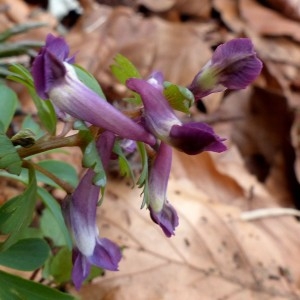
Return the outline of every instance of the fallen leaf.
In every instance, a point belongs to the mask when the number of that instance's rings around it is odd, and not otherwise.
[[[286,18],[277,12],[261,5],[257,1],[251,0],[241,0],[239,3],[240,12],[242,17],[244,18],[251,28],[253,30],[257,33],[262,35],[277,36],[290,36],[295,40],[299,42],[300,40],[299,24],[292,20]]]
[[[200,188],[185,177],[186,173],[179,175],[178,170],[169,183],[168,197],[179,213],[180,223],[175,236],[169,239],[164,236],[158,226],[152,223],[146,210],[139,211],[140,191],[129,187],[124,182],[112,181],[108,189],[107,197],[99,212],[99,222],[101,235],[108,236],[125,247],[119,273],[107,272],[103,278],[98,278],[88,285],[83,287],[79,294],[84,299],[208,299],[256,299],[297,299],[300,295],[297,288],[300,272],[297,258],[300,241],[294,238],[300,230],[298,222],[291,217],[267,218],[259,221],[245,222],[240,220],[241,209],[232,204],[226,204],[216,201],[210,189]],[[190,164],[186,166],[189,157],[180,155],[173,165],[175,172],[182,163],[181,169],[195,171],[195,163],[200,159],[197,165],[210,173],[206,166],[202,164],[204,159],[196,155],[192,169]],[[217,181],[214,189],[226,190],[225,185],[219,186]],[[196,179],[199,183],[205,176],[204,170]],[[216,171],[216,178],[224,176]],[[283,246],[277,247],[280,239]]]
[[[267,2],[270,6],[274,8],[289,18],[292,18],[299,21],[300,19],[300,1],[298,0],[267,0]]]

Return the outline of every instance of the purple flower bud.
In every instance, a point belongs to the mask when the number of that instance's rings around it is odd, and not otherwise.
[[[118,246],[106,238],[100,238],[96,222],[96,210],[100,191],[100,187],[93,185],[92,181],[95,174],[93,170],[89,169],[83,177],[72,195],[67,196],[63,205],[63,212],[65,220],[72,234],[75,246],[73,250],[73,263],[72,278],[76,289],[80,288],[83,282],[89,275],[91,264],[101,268],[114,271],[118,270],[118,264],[121,258],[121,252]],[[114,141],[114,137],[109,132],[105,132],[100,138],[97,143],[101,158],[103,158],[103,165],[107,166]]]
[[[168,181],[171,168],[172,156],[172,148],[165,143],[161,142],[159,149],[150,170],[149,179],[149,195],[148,193],[150,215],[152,220],[159,225],[167,237],[171,237],[174,233],[175,229],[178,225],[178,217],[176,212],[172,205],[168,201],[166,197]]]
[[[227,89],[244,89],[255,80],[260,73],[262,68],[262,62],[257,57],[251,40],[247,38],[237,38],[218,46],[213,54],[211,59],[200,71],[195,77],[189,87],[188,87],[194,95],[196,101],[212,93],[223,91]]]
[[[161,89],[154,85],[151,84],[151,80],[145,80],[134,78],[126,80],[127,87],[140,94],[144,105],[144,116],[145,125],[152,134],[166,143],[171,145],[179,150],[184,152],[190,155],[194,155],[206,151],[222,152],[226,150],[226,146],[222,142],[223,140],[214,133],[213,129],[206,124],[202,123],[191,123],[183,124],[176,116],[174,112],[165,98]]]
[[[85,85],[79,80],[73,67],[70,63],[74,58],[68,59],[69,47],[62,38],[56,38],[51,35],[47,35],[46,44],[41,50],[39,54],[35,59],[32,68],[32,74],[37,92],[42,99],[50,99],[60,112],[69,114],[73,117],[113,132],[121,137],[145,142],[151,145],[155,144],[155,138],[141,126],[123,114]]]

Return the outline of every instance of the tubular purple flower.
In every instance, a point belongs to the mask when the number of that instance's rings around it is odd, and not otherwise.
[[[247,38],[237,38],[218,46],[213,54],[211,59],[200,71],[194,78],[190,86],[188,87],[194,95],[196,101],[212,93],[223,91],[227,89],[237,90],[238,89],[244,89],[255,80],[262,70],[262,62],[257,57],[251,40]]]
[[[164,233],[167,237],[171,237],[174,233],[175,229],[178,225],[178,217],[176,212],[173,206],[169,202],[166,197],[168,181],[171,168],[172,158],[172,148],[165,143],[161,142],[157,155],[150,170],[149,179],[149,195],[148,193],[149,201],[149,209],[151,218],[154,222],[160,226]]]
[[[61,112],[66,113],[76,118],[113,132],[121,137],[144,142],[153,145],[156,143],[155,138],[141,126],[123,114],[85,85],[79,80],[73,67],[70,63],[75,59],[72,58],[68,59],[69,51],[69,47],[62,38],[57,38],[49,34],[46,40],[46,44],[40,51],[38,55],[33,62],[32,71],[34,82],[38,95],[44,99],[50,99],[53,103]]]
[[[72,195],[67,196],[64,201],[63,212],[65,220],[72,234],[75,245],[73,252],[73,262],[72,279],[77,290],[81,288],[83,281],[88,277],[90,270],[92,264],[101,268],[114,271],[118,270],[118,264],[121,258],[121,252],[118,246],[108,239],[104,238],[100,238],[96,222],[96,210],[100,191],[100,187],[93,185],[92,181],[95,174],[93,170],[89,169],[83,177]],[[114,135],[106,131],[100,138],[101,144],[100,150],[104,167],[108,163],[114,141]]]
[[[202,123],[191,123],[183,124],[176,116],[168,102],[163,95],[162,90],[155,85],[152,85],[151,80],[145,80],[134,78],[132,78],[127,80],[126,84],[128,88],[140,94],[144,105],[144,116],[145,125],[151,133],[164,142],[190,155],[194,155],[206,151],[222,152],[226,150],[226,146],[222,142],[223,140],[214,133],[213,129],[206,124]]]

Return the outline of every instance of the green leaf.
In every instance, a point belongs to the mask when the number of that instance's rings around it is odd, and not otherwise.
[[[42,129],[39,124],[38,124],[33,120],[32,116],[28,115],[24,118],[24,119],[22,123],[22,129],[28,129],[30,130],[35,134],[36,138],[37,139],[38,139],[44,135],[45,133]]]
[[[55,299],[60,300],[73,300],[77,299],[74,296],[67,294],[61,292],[38,283],[33,282],[7,273],[0,270],[0,280],[1,284],[0,295],[0,299],[19,300],[32,300],[30,299],[39,300],[51,300]]]
[[[129,59],[124,56],[120,54],[117,54],[114,59],[114,64],[109,67],[111,67],[111,71],[115,78],[119,80],[119,82],[120,82],[125,85],[127,79],[132,78],[141,78],[141,76],[138,70],[137,69]],[[137,106],[142,104],[142,101],[140,95],[136,93],[133,93],[133,97],[124,99],[127,102]]]
[[[0,169],[2,169],[6,170],[10,173],[12,173],[18,175],[21,173],[22,167],[22,161],[18,154],[16,149],[13,145],[9,138],[4,134],[3,129],[4,129],[1,122],[0,123],[0,143],[1,147],[0,154]]]
[[[99,95],[101,97],[105,100],[106,100],[106,98],[98,82],[94,76],[82,67],[78,65],[74,64],[76,65],[72,65],[75,69],[76,74],[81,82],[84,84]]]
[[[11,122],[15,112],[18,105],[18,99],[16,93],[11,89],[5,85],[1,83],[0,84],[0,120],[4,126],[4,130],[2,131],[6,132]]]
[[[102,163],[101,159],[98,153],[94,139],[91,133],[86,125],[81,121],[76,121],[74,125],[75,129],[79,130],[79,134],[84,142],[82,147],[83,157],[82,163],[84,167],[93,169],[95,173],[95,175],[93,179],[93,183],[98,186],[103,187],[106,185],[106,174],[104,169]]]
[[[72,251],[71,251],[66,247],[62,247],[55,256],[51,257],[48,263],[48,271],[50,275],[54,278],[55,282],[61,284],[69,281],[71,277],[72,267]]]
[[[141,76],[137,69],[132,63],[131,61],[124,56],[120,54],[117,54],[114,59],[115,63],[116,64],[111,65],[111,70],[114,76],[123,84],[125,84],[127,79],[132,78],[141,78]]]
[[[37,109],[39,118],[41,122],[45,128],[49,133],[54,135],[56,131],[56,124],[57,120],[56,115],[54,108],[52,104],[49,100],[43,100],[38,96],[34,87],[33,79],[29,71],[23,66],[19,64],[13,64],[9,70],[15,74],[7,77],[9,79],[21,83],[27,87],[30,94],[35,105]]]
[[[9,69],[12,74],[8,76],[8,79],[24,84],[27,87],[34,87],[33,81],[32,77],[30,73],[23,65],[19,64],[12,64]]]
[[[68,246],[70,250],[71,248],[72,250],[72,241],[69,232],[67,228],[62,214],[60,205],[57,202],[44,188],[38,187],[37,191],[38,195],[46,206],[51,212],[57,223],[63,236],[64,236],[65,242],[64,244]],[[28,182],[28,171],[27,169],[23,169],[20,175],[21,176],[18,176],[4,172],[0,170],[0,176],[1,176],[13,179],[21,182],[25,184],[29,183]],[[1,223],[5,223],[4,222],[5,215],[1,215],[1,207],[0,210],[0,233],[2,229],[1,227]],[[24,237],[24,233],[22,233],[22,237]],[[29,229],[31,228],[27,228],[25,232]],[[7,216],[9,219],[9,214]]]
[[[144,195],[143,198],[142,205],[141,203],[141,208],[145,207],[144,206],[149,204],[148,193],[148,157],[146,149],[145,144],[141,142],[137,142],[138,149],[140,153],[142,162],[142,169],[141,174],[138,180],[137,184],[139,188],[143,188],[142,194]]]
[[[50,193],[47,192],[44,188],[38,187],[37,191],[38,195],[41,199],[47,208],[50,210],[58,225],[62,234],[63,234],[65,241],[65,243],[68,247],[70,250],[72,247],[72,243],[70,235],[65,223],[60,206]],[[27,169],[23,169],[20,175],[21,176],[18,176],[4,172],[0,170],[0,176],[1,176],[13,179],[21,182],[25,184],[29,183],[28,182],[28,173]],[[0,231],[2,230],[1,226],[1,222],[3,223],[5,219],[5,215],[1,216],[1,206],[0,208]],[[11,216],[8,214],[5,214],[8,219]],[[22,233],[22,238],[24,238],[24,233]],[[26,228],[25,233],[26,231],[31,228]]]
[[[56,127],[57,119],[55,111],[51,101],[47,100],[42,100],[36,93],[34,88],[29,88],[29,92],[36,107],[38,111],[38,115],[41,122],[45,128],[50,134],[54,135],[56,131]]]
[[[78,183],[78,178],[77,173],[74,167],[67,163],[61,161],[55,160],[46,160],[38,162],[38,165],[45,169],[54,175],[62,179],[74,187],[76,187]],[[45,183],[55,187],[60,187],[45,175],[39,172],[35,172],[37,173],[37,180]]]
[[[163,83],[165,87],[164,91],[164,95],[173,109],[189,114],[190,113],[189,108],[193,105],[194,101],[194,97],[193,95],[187,88],[172,84],[168,82]]]
[[[30,55],[34,47],[35,48],[40,47],[44,44],[42,42],[26,40],[19,40],[21,41],[10,42],[0,43],[0,58],[6,58],[12,56],[17,56],[23,54],[25,54]]]
[[[0,231],[6,234],[10,234],[4,243],[0,245],[0,250],[4,251],[12,245],[19,239],[22,234],[22,231],[27,228],[30,223],[31,223],[36,201],[37,184],[35,176],[34,169],[30,167],[29,172],[29,183],[25,191],[21,194],[13,198],[7,202],[3,204],[0,208]]]
[[[47,243],[43,239],[31,238],[26,239],[21,239],[6,250],[0,253],[0,265],[20,270],[27,271],[31,271],[37,269],[43,265],[49,255],[50,249]]]
[[[67,245],[68,249],[72,249],[72,242],[69,231],[68,230],[65,223],[62,213],[60,205],[57,202],[46,190],[40,187],[38,187],[38,194],[41,199],[46,206],[52,214],[57,224],[57,225],[60,229],[60,231],[64,238],[64,244]],[[56,242],[62,243],[59,236],[58,241],[57,241],[55,237],[54,243],[58,243]],[[53,224],[53,226],[57,226],[54,223]]]
[[[118,155],[118,159],[119,163],[120,173],[122,176],[126,176],[131,178],[133,182],[133,186],[134,185],[135,179],[134,174],[131,168],[130,164],[125,155],[119,143],[117,142],[115,142],[113,150],[114,153]]]
[[[40,227],[45,237],[50,238],[55,246],[65,246],[66,244],[66,240],[64,235],[61,229],[61,227],[58,223],[57,220],[54,215],[50,210],[50,209],[47,208],[43,210],[42,215],[40,219]]]

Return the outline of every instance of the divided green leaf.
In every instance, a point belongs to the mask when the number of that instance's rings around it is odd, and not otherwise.
[[[64,237],[64,243],[61,238],[62,237],[57,238],[56,236],[55,239],[55,243],[58,244],[62,244],[67,245],[68,249],[72,249],[72,241],[70,235],[70,234],[67,228],[63,217],[61,208],[60,206],[50,193],[45,190],[44,188],[38,187],[38,194],[41,199],[46,206],[47,207],[47,211],[51,212],[52,216],[52,217],[48,216],[51,220],[53,216],[52,226],[56,229],[53,231],[55,231],[59,230],[60,234]],[[45,236],[52,235],[48,237],[52,237],[53,232],[52,231],[49,235],[49,231],[45,231],[45,227],[41,227],[44,232]],[[56,224],[54,222],[55,220]]]
[[[12,275],[0,270],[0,280],[1,284],[0,295],[0,299],[20,300],[23,299],[46,300],[51,300],[55,299],[60,300],[73,300],[77,299],[73,296],[59,291],[35,282],[28,280],[22,278],[14,275]]]
[[[53,277],[56,283],[62,284],[67,282],[69,281],[71,277],[72,267],[72,252],[66,247],[62,247],[56,254],[55,256],[51,257],[47,264],[47,271],[49,275]]]
[[[123,176],[130,177],[132,180],[134,185],[135,178],[130,164],[125,155],[119,143],[117,141],[114,145],[113,152],[118,155],[119,166],[120,170],[120,174]]]
[[[13,145],[11,141],[4,133],[4,127],[0,121],[0,143],[1,147],[0,154],[0,169],[4,169],[10,173],[18,175],[21,173],[22,167],[22,161],[18,154],[16,149]]]
[[[0,226],[1,232],[5,234],[9,234],[8,238],[0,246],[0,250],[4,251],[12,245],[17,242],[22,235],[22,233],[29,225],[31,223],[36,201],[37,184],[34,169],[30,167],[29,172],[29,182],[27,187],[25,191],[21,194],[11,199],[0,207]]]
[[[103,92],[101,87],[95,77],[90,73],[82,67],[78,65],[73,65],[73,66],[75,69],[76,74],[81,82],[84,84],[99,95],[101,97],[106,100],[106,98]]]
[[[76,171],[74,167],[69,164],[62,161],[54,160],[45,160],[38,162],[38,165],[52,174],[62,179],[74,187],[76,187],[78,183],[78,176]],[[39,172],[36,172],[37,178],[37,180],[45,183],[55,187],[60,187],[55,183],[50,179],[50,178],[43,174]]]
[[[47,131],[52,134],[55,134],[56,128],[57,117],[53,106],[51,102],[47,100],[43,100],[38,96],[34,87],[33,79],[29,71],[23,66],[19,64],[13,64],[9,70],[14,74],[7,77],[7,78],[14,81],[18,82],[26,86],[38,111],[38,115],[41,122]]]
[[[94,138],[86,125],[81,121],[76,121],[74,125],[75,129],[79,130],[79,133],[84,141],[85,141],[83,148],[82,146],[83,158],[82,163],[84,167],[88,168],[92,168],[94,170],[95,174],[93,181],[94,184],[103,188],[106,184],[106,174],[102,164],[102,162],[97,150]]]
[[[45,237],[50,238],[55,246],[62,246],[66,245],[66,240],[63,231],[62,232],[61,227],[58,223],[56,218],[49,208],[47,208],[43,210],[42,215],[40,218],[40,227]]]
[[[132,78],[141,78],[141,76],[139,72],[132,62],[127,58],[121,54],[117,54],[114,59],[114,63],[111,67],[111,71],[112,73],[119,82],[125,85],[127,79]],[[142,101],[141,102],[141,98],[137,93],[133,93],[133,97],[124,99],[126,101],[129,103],[136,105],[141,105]]]
[[[16,93],[11,89],[5,85],[1,83],[0,84],[0,121],[4,126],[4,127],[3,131],[6,132],[11,122],[15,112],[18,106],[18,99]]]
[[[18,241],[10,247],[4,251],[0,253],[0,265],[20,270],[27,271],[32,271],[37,269],[43,265],[50,253],[50,249],[48,245],[45,240],[36,238],[28,238],[26,239],[22,239]]]
[[[189,114],[189,110],[192,105],[193,105],[194,101],[194,97],[192,93],[186,88],[167,82],[165,82],[164,85],[165,86],[164,91],[164,95],[173,109],[179,111]]]
[[[145,144],[141,142],[137,142],[138,150],[139,150],[142,162],[142,169],[141,174],[137,182],[137,184],[139,188],[143,188],[142,195],[143,193],[143,199],[141,207],[142,209],[144,206],[149,204],[148,195],[148,169],[149,171],[148,164],[148,157],[146,149]]]
[[[124,56],[120,54],[117,54],[114,59],[115,63],[116,64],[111,65],[111,70],[114,76],[123,84],[125,84],[127,79],[132,78],[141,78],[141,76],[137,69],[129,59],[128,59]]]

